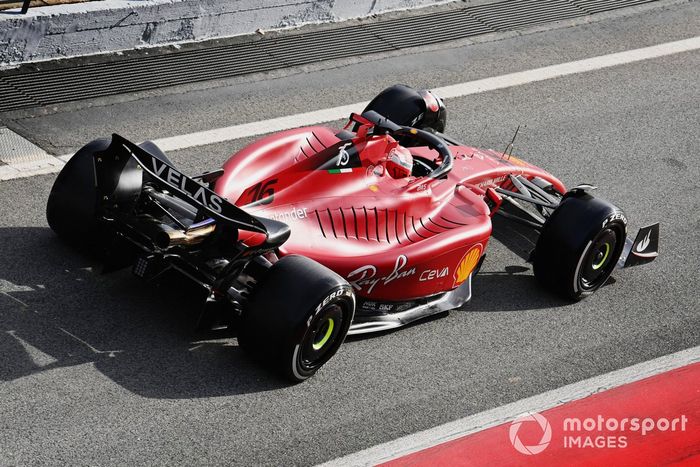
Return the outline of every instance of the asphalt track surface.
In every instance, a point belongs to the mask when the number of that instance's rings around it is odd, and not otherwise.
[[[351,340],[313,379],[291,388],[248,361],[238,349],[234,338],[192,333],[198,297],[184,280],[144,285],[126,271],[105,275],[95,274],[96,265],[58,242],[45,223],[44,206],[55,174],[0,182],[0,464],[262,464],[277,465],[314,464],[591,377],[700,344],[700,300],[695,283],[700,269],[700,169],[698,127],[700,120],[700,53],[694,51],[447,101],[449,134],[481,147],[503,148],[518,125],[524,125],[516,143],[516,154],[551,171],[569,185],[587,181],[599,186],[598,194],[625,208],[633,227],[661,221],[661,256],[650,266],[615,273],[613,282],[583,302],[571,304],[552,297],[536,285],[529,265],[493,241],[481,274],[475,279],[473,301],[443,317],[385,335]],[[700,3],[690,1],[652,10],[615,15],[601,21],[521,35],[496,36],[480,43],[443,44],[440,48],[384,57],[379,56],[245,78],[0,115],[0,121],[55,154],[66,154],[91,139],[115,131],[134,140],[163,137],[362,101],[394,82],[435,87],[692,37],[700,32]],[[216,167],[248,140],[240,140],[170,153],[173,161],[189,174]]]

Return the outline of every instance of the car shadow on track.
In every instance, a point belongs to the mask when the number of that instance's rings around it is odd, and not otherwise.
[[[9,381],[36,373],[62,367],[91,363],[102,373],[121,386],[144,397],[161,398],[196,398],[257,392],[277,389],[288,385],[246,358],[235,343],[235,339],[211,334],[197,334],[193,331],[201,304],[201,293],[187,281],[173,275],[168,283],[145,283],[132,276],[128,270],[100,275],[97,263],[62,244],[48,228],[0,228],[0,355],[0,381]]]
[[[504,271],[479,272],[472,282],[472,299],[457,310],[444,311],[411,323],[400,328],[369,334],[364,334],[349,336],[347,340],[351,342],[387,335],[447,317],[452,312],[514,312],[541,309],[550,309],[572,305],[572,301],[559,298],[543,288],[537,283],[529,268],[524,266],[513,265],[505,267]]]
[[[503,271],[481,271],[473,280],[472,298],[460,309],[467,311],[503,312],[564,307],[574,302],[561,298],[546,290],[538,284],[530,269],[523,266],[506,266]]]

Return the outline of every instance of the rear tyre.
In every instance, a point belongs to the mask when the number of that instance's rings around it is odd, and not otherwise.
[[[240,346],[254,358],[293,382],[300,382],[309,378],[336,353],[346,336],[354,315],[355,299],[350,285],[333,271],[306,257],[291,255],[283,258],[272,266],[258,284],[241,319],[238,338]]]
[[[97,245],[104,236],[96,213],[98,205],[97,194],[95,183],[95,155],[105,151],[111,145],[111,139],[97,139],[82,147],[66,164],[57,177],[48,198],[46,212],[48,224],[57,235],[67,242],[80,245]],[[138,145],[158,158],[172,165],[163,152],[153,142],[147,141]]]
[[[110,144],[110,139],[98,139],[89,143],[79,150],[65,165],[56,179],[48,198],[46,214],[48,223],[52,230],[63,239],[72,243],[93,243],[98,235],[99,227],[96,215],[97,201],[96,196],[94,168],[94,155],[107,149]]]
[[[363,112],[373,110],[399,125],[411,126],[434,132],[444,132],[446,123],[446,109],[442,101],[427,90],[417,90],[405,85],[393,85],[379,93],[368,105]]]
[[[538,239],[533,256],[533,267],[535,276],[542,285],[560,296],[578,301],[593,293],[605,284],[615,267],[624,247],[627,221],[623,212],[612,204],[585,193],[579,193],[566,196],[546,222]]]

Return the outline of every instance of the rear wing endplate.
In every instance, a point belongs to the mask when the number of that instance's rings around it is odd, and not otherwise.
[[[261,221],[231,203],[207,187],[188,177],[166,162],[117,134],[113,134],[111,143],[105,152],[96,156],[101,158],[106,170],[113,171],[117,174],[100,174],[100,168],[96,169],[96,180],[98,187],[98,192],[111,190],[108,186],[112,184],[116,190],[120,183],[119,178],[131,157],[135,160],[139,168],[151,176],[152,181],[157,185],[168,190],[171,194],[192,204],[198,208],[198,217],[203,218],[208,216],[223,224],[242,230],[262,233],[268,236],[268,231]],[[107,186],[100,186],[101,179],[105,181]]]

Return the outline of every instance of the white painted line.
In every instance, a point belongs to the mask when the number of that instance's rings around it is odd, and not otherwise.
[[[22,178],[45,174],[58,173],[62,168],[65,162],[55,157],[48,156],[44,158],[26,162],[21,162],[0,166],[0,181]]]
[[[361,102],[353,104],[319,110],[261,121],[242,124],[221,128],[154,140],[157,145],[164,151],[170,151],[222,142],[269,133],[331,121],[348,118],[352,112],[361,112],[369,102]]]
[[[432,89],[435,93],[446,99],[466,96],[581,73],[587,72],[700,49],[700,35],[687,39],[585,59],[513,73]],[[369,102],[359,102],[352,104],[259,121],[153,140],[164,151],[175,151],[275,132],[303,126],[307,126],[347,118],[351,112],[360,112]],[[0,180],[37,175],[36,171],[20,172],[0,167]],[[72,155],[59,156],[60,162],[54,171],[59,171],[61,162],[66,162]]]
[[[443,87],[435,90],[438,95],[444,98],[458,97],[531,83],[581,73],[593,71],[675,54],[700,49],[700,35],[688,39],[589,58],[510,74]]]
[[[0,161],[7,164],[11,164],[34,161],[49,157],[48,153],[39,147],[8,128],[0,126]]]
[[[695,363],[700,362],[700,346],[698,346],[585,380],[565,386],[531,397],[451,422],[434,428],[410,435],[352,454],[321,464],[322,467],[370,466],[408,455],[467,435],[509,422],[525,412],[539,412],[607,390],[653,376],[668,371]]]
[[[700,49],[700,35],[689,39],[611,54],[550,66],[432,89],[435,93],[443,98],[455,98],[574,74],[596,70],[693,50]],[[351,112],[360,112],[369,102],[360,102],[353,104],[262,121],[238,125],[155,140],[154,142],[165,151],[178,150],[247,137],[347,118]]]

